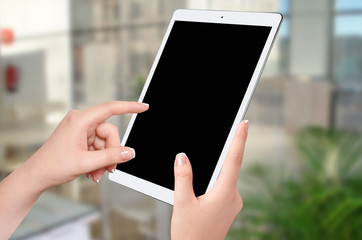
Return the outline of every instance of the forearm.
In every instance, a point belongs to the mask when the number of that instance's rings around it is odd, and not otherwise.
[[[24,218],[39,197],[45,189],[42,186],[36,176],[34,176],[32,169],[28,167],[26,163],[20,167],[12,173],[0,183],[0,239],[9,239],[9,238]]]

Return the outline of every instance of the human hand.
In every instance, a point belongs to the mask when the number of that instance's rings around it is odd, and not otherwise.
[[[113,115],[118,115],[126,113],[140,113],[148,109],[148,105],[143,103],[131,102],[110,101],[83,111],[75,110],[70,111],[42,147],[23,165],[31,174],[32,178],[35,178],[44,190],[52,186],[64,183],[73,180],[83,174],[87,173],[87,176],[91,176],[94,181],[98,182],[106,170],[113,172],[117,164],[130,160],[134,157],[134,150],[130,148],[121,146],[117,127],[105,121]]]
[[[192,170],[191,165],[186,155],[181,153],[176,156],[174,171],[175,173],[175,186],[174,205],[171,226],[171,239],[176,240],[181,239],[185,240],[192,239],[224,239],[233,221],[242,208],[243,204],[242,199],[237,189],[237,183],[243,156],[249,122],[244,120],[239,125],[224,163],[219,177],[212,189],[205,194],[199,197],[195,197],[192,182]]]

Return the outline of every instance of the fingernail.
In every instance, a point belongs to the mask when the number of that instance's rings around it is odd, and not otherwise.
[[[111,172],[114,173],[116,169],[116,167],[112,169]]]
[[[150,105],[146,103],[142,103],[145,104],[147,106],[148,106]]]
[[[244,120],[245,128],[246,131],[248,131],[249,125],[249,121],[248,120]]]
[[[90,179],[92,175],[93,174],[89,174],[88,177]]]
[[[186,154],[184,153],[179,153],[176,157],[176,164],[177,166],[181,166],[186,164]]]
[[[126,150],[122,152],[121,151],[122,160],[126,161],[131,159],[135,158],[135,150],[132,148],[130,148]]]
[[[102,177],[102,175],[94,181],[97,183],[99,183]]]

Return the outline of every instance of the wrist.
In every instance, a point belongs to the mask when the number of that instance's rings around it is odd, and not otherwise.
[[[16,174],[19,181],[22,181],[27,187],[29,193],[35,196],[39,197],[43,192],[47,190],[50,186],[47,186],[47,182],[43,179],[32,162],[30,158],[27,162],[26,162],[16,170],[15,170],[14,174]]]
[[[26,163],[19,167],[2,181],[0,183],[0,239],[8,239],[10,236],[21,222],[34,204],[40,196],[46,189],[43,184],[39,184],[39,179],[32,176],[33,174],[30,165]]]

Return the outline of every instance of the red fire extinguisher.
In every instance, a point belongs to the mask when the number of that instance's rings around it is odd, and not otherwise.
[[[5,74],[5,86],[7,91],[11,93],[13,93],[17,91],[19,84],[19,73],[17,68],[13,65],[10,65],[6,67]]]

